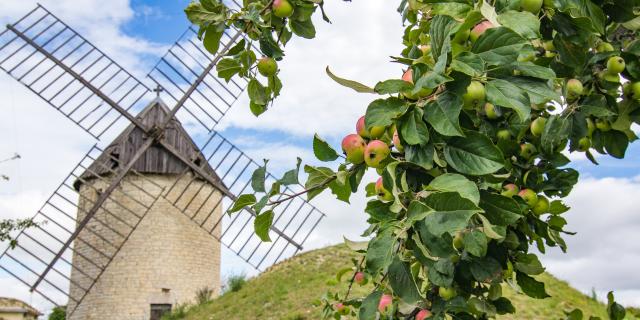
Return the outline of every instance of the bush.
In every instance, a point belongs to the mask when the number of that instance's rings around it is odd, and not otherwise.
[[[234,275],[229,276],[228,281],[227,279],[226,291],[229,292],[236,292],[238,291],[245,285],[246,281],[246,276],[243,272],[242,274]]]
[[[162,320],[177,320],[185,318],[189,307],[187,304],[180,304],[175,306],[170,312],[162,316]]]
[[[198,290],[196,294],[196,301],[197,305],[200,305],[205,304],[211,301],[212,301],[213,297],[214,290],[213,289],[208,287],[204,287],[204,288]]]
[[[55,307],[52,311],[48,318],[48,320],[65,320],[66,318],[66,306],[63,306],[59,307]]]

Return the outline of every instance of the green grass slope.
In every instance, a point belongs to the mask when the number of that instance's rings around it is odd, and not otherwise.
[[[208,303],[190,308],[183,319],[202,320],[212,320],[223,319],[227,320],[258,319],[291,320],[320,319],[320,307],[313,307],[313,301],[319,298],[328,290],[345,292],[347,283],[331,284],[337,271],[350,266],[350,259],[356,255],[344,246],[334,246],[305,253],[274,266],[259,276],[249,280],[242,289],[236,292],[229,292]],[[605,306],[572,288],[565,282],[546,274],[538,278],[546,283],[547,291],[552,297],[542,300],[531,299],[524,295],[514,293],[511,289],[505,288],[504,292],[513,302],[517,310],[515,315],[501,317],[498,319],[563,319],[563,310],[579,307],[588,315],[599,316],[606,320]],[[357,296],[363,296],[369,289],[355,285],[353,293]]]

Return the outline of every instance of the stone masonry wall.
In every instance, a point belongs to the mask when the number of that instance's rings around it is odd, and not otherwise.
[[[73,264],[68,311],[75,310],[68,319],[73,320],[113,319],[132,320],[149,320],[151,304],[179,304],[193,302],[197,291],[205,287],[213,288],[216,295],[220,289],[220,243],[208,232],[214,228],[213,235],[220,236],[220,225],[215,225],[221,215],[220,193],[211,186],[188,175],[176,182],[177,176],[161,175],[146,175],[142,177],[130,174],[82,232],[74,244]],[[98,190],[103,190],[108,186],[109,178],[95,179],[82,185],[80,195],[78,222],[84,218],[93,201],[98,198]],[[97,251],[112,255],[123,242],[124,244],[113,260],[77,307],[77,302],[92,283],[91,278],[97,276],[101,270],[95,265],[104,265],[109,260]],[[153,198],[161,192],[165,195],[154,203]],[[139,222],[138,226],[124,242],[128,232]],[[151,204],[151,208],[142,220],[134,215],[142,216]],[[175,207],[186,209],[184,213]]]

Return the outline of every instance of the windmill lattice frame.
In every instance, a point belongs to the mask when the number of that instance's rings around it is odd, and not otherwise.
[[[99,195],[81,221],[76,221],[77,206],[73,200],[80,195],[74,194],[73,183],[85,179],[104,179],[101,175],[87,170],[103,151],[97,145],[91,148],[40,209],[33,219],[48,223],[19,233],[16,251],[7,249],[0,257],[0,268],[55,305],[65,304],[64,299],[72,299],[68,287],[71,279],[68,275],[72,268],[87,277],[89,286],[74,285],[84,291],[69,314],[74,312],[145,216],[151,206],[161,198],[167,200],[201,227],[212,215],[195,210],[193,199],[208,191],[201,188],[188,199],[184,199],[187,190],[196,178],[216,187],[224,196],[213,208],[228,206],[238,194],[250,191],[251,174],[259,165],[214,129],[245,89],[246,81],[238,78],[225,83],[210,72],[229,49],[241,39],[242,32],[231,29],[225,32],[219,53],[210,55],[192,40],[197,31],[190,27],[146,76],[162,88],[162,96],[175,104],[162,125],[147,128],[134,113],[142,102],[152,94],[149,88],[44,7],[38,6],[0,34],[0,67],[75,123],[95,139],[100,140],[119,123],[128,122],[143,131],[148,138],[127,164],[112,156],[113,167],[108,168],[112,177],[104,190],[97,190]],[[297,197],[278,209],[270,231],[276,239],[268,244],[262,243],[248,226],[256,214],[249,207],[232,217],[223,215],[208,232],[257,270],[298,252],[325,215],[304,199]],[[152,146],[160,146],[184,163],[186,168],[171,188],[141,186],[146,196],[129,204],[118,203],[113,194],[118,193],[129,198],[121,183],[132,174],[144,178],[132,168],[141,155]],[[174,117],[189,119],[209,131],[208,138],[199,146],[202,158],[214,168],[219,177],[213,176],[202,169],[205,164],[186,158],[169,143],[163,140],[164,129]],[[74,241],[88,242],[83,237],[98,237],[110,243],[111,251],[96,253],[101,259],[85,257],[94,268],[80,271],[71,261]],[[109,215],[109,206],[120,206],[132,213],[132,220],[122,221],[130,231],[123,233],[113,229],[96,214]],[[220,225],[225,227],[219,237],[212,231]],[[274,177],[268,173],[267,180],[275,181]],[[176,183],[189,178],[189,183]],[[97,224],[104,228],[88,228]],[[234,0],[230,6],[240,6]]]

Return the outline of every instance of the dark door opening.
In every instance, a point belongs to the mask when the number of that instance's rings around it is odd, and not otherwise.
[[[159,320],[163,317],[162,316],[171,312],[172,306],[171,304],[151,304],[150,320]]]

